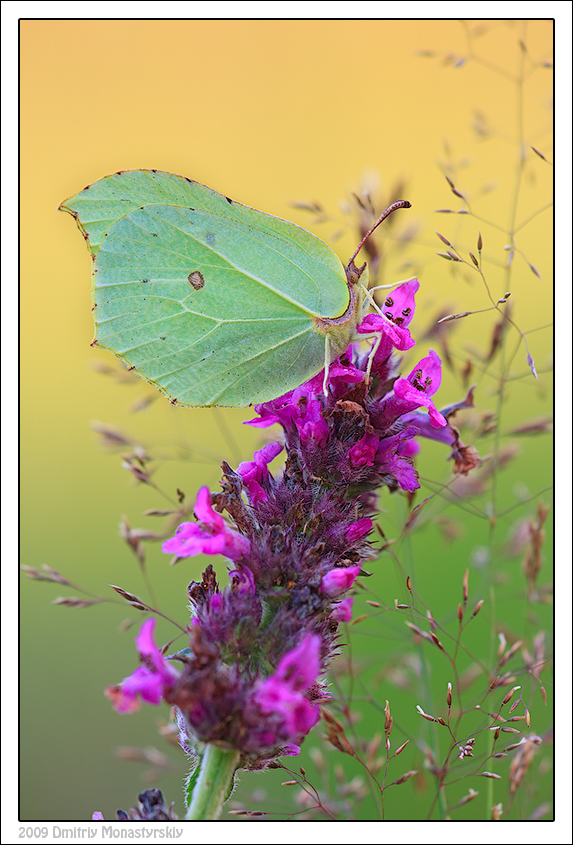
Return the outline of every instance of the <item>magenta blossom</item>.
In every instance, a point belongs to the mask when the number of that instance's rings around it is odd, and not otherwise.
[[[342,364],[339,358],[330,363],[328,374],[328,385],[335,396],[340,392],[345,392],[348,388],[348,384],[354,384],[362,382],[365,377],[364,372],[358,369],[351,364]],[[314,396],[323,396],[324,369],[311,379],[293,392],[294,397],[297,401],[301,395]]]
[[[292,401],[292,392],[269,402],[263,404],[255,405],[255,410],[259,416],[243,423],[254,427],[265,428],[277,423],[286,428],[290,426],[300,415],[300,410],[297,404]]]
[[[408,492],[412,492],[419,487],[418,474],[411,461],[407,459],[410,451],[407,444],[414,443],[412,439],[420,431],[416,427],[410,426],[400,432],[381,440],[376,457],[377,465],[381,471],[394,476],[400,487]]]
[[[257,427],[267,427],[275,423],[282,425],[287,430],[293,423],[305,415],[301,410],[300,399],[310,399],[323,396],[324,369],[318,374],[302,385],[278,398],[266,403],[255,405],[258,417],[243,423]],[[354,384],[364,381],[365,373],[352,365],[344,365],[337,359],[329,365],[328,385],[332,393],[336,396],[345,392],[348,388],[348,384]],[[316,411],[311,412],[316,418]]]
[[[396,453],[402,457],[411,458],[416,456],[419,452],[421,447],[417,440],[413,439],[408,439],[410,440],[403,441]]]
[[[382,429],[388,429],[396,419],[421,407],[426,407],[429,413],[431,424],[435,429],[446,425],[446,419],[436,408],[431,398],[439,388],[441,381],[441,360],[435,351],[430,350],[428,356],[422,359],[411,372],[407,378],[399,378],[394,384],[394,395],[383,402],[380,408],[380,412],[376,417],[376,427]]]
[[[256,595],[256,589],[255,580],[251,569],[247,566],[241,566],[240,570],[233,570],[229,572],[229,576],[239,594],[252,596]]]
[[[215,512],[211,504],[210,490],[205,486],[198,491],[195,513],[199,519],[199,523],[185,522],[178,526],[175,536],[166,541],[162,545],[163,552],[181,557],[188,557],[200,554],[220,554],[236,561],[250,552],[250,542],[245,536],[229,528],[221,515]]]
[[[438,411],[430,397],[438,391],[441,381],[441,361],[439,356],[431,349],[428,356],[422,359],[406,379],[398,379],[394,385],[394,393],[397,398],[412,405],[406,410],[410,411],[422,406],[428,409],[432,426],[438,428],[446,425],[446,421],[442,414]]]
[[[367,535],[372,530],[372,519],[365,517],[350,525],[346,530],[346,537],[349,542],[353,543]]]
[[[355,468],[365,466],[373,466],[375,462],[375,458],[379,443],[379,437],[372,433],[366,433],[349,451],[347,457],[349,458],[351,466]]]
[[[320,671],[320,637],[309,633],[296,648],[288,652],[281,659],[274,674],[260,684],[254,694],[254,700],[263,713],[281,716],[282,726],[280,731],[282,739],[295,738],[306,735],[319,720],[320,716],[319,708],[311,704],[304,694],[315,682]]]
[[[347,591],[351,587],[361,570],[361,566],[351,566],[346,568],[336,568],[329,571],[323,576],[320,590],[327,596],[333,598]]]
[[[261,485],[261,482],[265,482],[269,476],[269,472],[267,466],[283,449],[283,445],[278,442],[273,442],[266,445],[262,448],[254,453],[253,461],[245,461],[238,465],[237,472],[241,477],[254,506],[260,501],[267,501],[268,497],[266,492]]]
[[[352,613],[353,597],[346,597],[340,602],[333,606],[333,609],[331,615],[334,620],[341,622],[349,622],[352,617]]]
[[[172,688],[178,680],[179,675],[170,662],[166,660],[154,642],[153,635],[156,619],[150,618],[144,622],[140,632],[136,639],[136,644],[144,665],[139,667],[118,686],[108,687],[105,692],[112,702],[115,709],[121,713],[132,712],[139,709],[140,705],[139,697],[148,703],[157,704],[163,699],[166,690]]]
[[[415,342],[410,333],[408,327],[413,317],[415,308],[415,295],[419,288],[419,283],[417,279],[412,279],[389,292],[381,308],[383,316],[373,313],[367,315],[358,328],[358,332],[362,334],[379,333],[381,337],[374,359],[374,369],[376,369],[376,364],[384,362],[388,357],[394,348],[400,351],[406,351],[414,346]]]
[[[327,423],[322,414],[322,402],[318,399],[309,399],[306,404],[303,414],[300,419],[296,420],[296,425],[299,435],[301,444],[306,445],[310,445],[320,448],[324,447],[328,441],[329,428]]]

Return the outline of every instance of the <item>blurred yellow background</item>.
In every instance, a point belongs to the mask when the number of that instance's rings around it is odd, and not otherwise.
[[[551,91],[552,21],[332,21],[28,20],[21,22],[21,329],[22,563],[36,567],[45,562],[92,592],[109,595],[108,583],[145,592],[134,559],[117,534],[122,513],[139,526],[143,509],[164,504],[151,488],[135,487],[116,456],[105,455],[89,426],[94,419],[119,426],[168,462],[161,467],[161,484],[170,490],[183,485],[189,499],[203,483],[217,489],[220,459],[247,460],[258,442],[256,433],[239,425],[253,412],[174,409],[161,397],[143,413],[133,414],[129,407],[149,391],[144,384],[126,386],[94,370],[93,364],[113,364],[112,356],[91,349],[90,259],[72,218],[56,212],[58,204],[94,180],[119,169],[158,168],[191,177],[241,202],[310,227],[311,220],[291,202],[318,199],[335,220],[312,229],[325,240],[343,220],[339,205],[376,173],[383,195],[401,180],[413,208],[403,213],[417,230],[409,253],[392,270],[406,278],[416,266],[422,284],[413,335],[419,337],[441,303],[453,312],[489,307],[477,274],[465,283],[452,274],[435,228],[468,255],[482,230],[488,279],[495,300],[507,290],[504,247],[515,195],[518,132],[522,127],[525,163],[516,220],[521,223],[551,202],[552,176],[549,165],[531,151],[531,144],[551,161]],[[96,808],[110,818],[116,807],[133,805],[139,786],[137,767],[112,759],[115,745],[159,744],[154,727],[158,714],[151,708],[128,718],[113,713],[102,692],[105,685],[119,681],[135,667],[134,629],[121,636],[116,631],[128,609],[111,605],[83,610],[50,607],[50,599],[77,591],[24,582],[22,588],[22,819],[88,819]],[[515,356],[514,403],[508,407],[507,425],[548,411],[552,304],[552,212],[545,209],[519,231],[512,275],[514,319],[528,337],[541,380],[531,378],[522,345]],[[185,614],[185,586],[200,570],[200,560],[170,570],[158,550],[149,566],[163,606],[181,620]],[[491,313],[467,318],[456,330],[458,348],[487,350],[494,320]],[[445,168],[470,202],[476,218],[434,213],[439,208],[464,208],[443,177]],[[493,404],[497,381],[484,377],[475,402],[483,409]],[[356,245],[356,234],[347,233],[335,246],[344,262]],[[442,405],[462,398],[448,374],[441,389]],[[192,462],[175,463],[173,443],[195,449]],[[531,472],[545,466],[551,458],[531,452]],[[179,800],[180,773],[171,776],[169,799]],[[523,70],[525,80],[521,95],[510,77]]]

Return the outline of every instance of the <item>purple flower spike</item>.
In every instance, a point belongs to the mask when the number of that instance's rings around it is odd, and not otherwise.
[[[179,526],[174,536],[163,543],[164,552],[182,557],[221,554],[231,559],[228,586],[221,587],[212,562],[186,589],[193,613],[186,630],[188,644],[170,661],[161,654],[153,639],[154,621],[146,622],[136,640],[142,663],[123,683],[105,691],[120,713],[138,709],[142,700],[156,704],[162,701],[177,709],[181,748],[190,755],[200,742],[238,750],[241,768],[259,771],[282,755],[298,755],[302,740],[319,720],[321,703],[330,697],[321,674],[340,648],[341,624],[353,621],[353,598],[348,594],[372,553],[368,541],[378,507],[376,492],[381,486],[413,492],[419,485],[413,458],[419,434],[448,444],[459,475],[480,464],[478,452],[462,445],[457,428],[447,422],[456,411],[473,406],[471,389],[464,400],[437,411],[432,398],[441,383],[441,361],[432,350],[406,378],[398,378],[396,353],[415,345],[409,333],[418,281],[414,279],[388,293],[379,314],[367,316],[343,356],[330,364],[325,392],[324,371],[282,396],[256,406],[257,418],[249,422],[260,429],[279,423],[282,433],[234,470],[223,461],[222,492],[213,496],[205,486],[198,491],[194,519]],[[273,473],[269,464],[285,449],[285,471]],[[374,357],[360,339],[372,338],[376,331],[380,338]],[[290,363],[285,349],[284,367]]]
[[[331,617],[334,619],[341,622],[349,622],[352,617],[352,613],[353,597],[347,597],[339,603],[333,606]]]
[[[331,570],[323,576],[321,584],[321,591],[329,597],[333,598],[347,591],[351,587],[361,570],[361,566],[353,566],[345,568],[338,568]]]
[[[222,516],[214,511],[211,502],[209,489],[205,486],[198,491],[195,513],[199,519],[199,523],[183,522],[177,529],[175,536],[164,542],[162,548],[164,553],[177,555],[177,557],[188,557],[200,554],[221,554],[235,561],[248,554],[250,550],[250,542],[245,536],[227,527]]]

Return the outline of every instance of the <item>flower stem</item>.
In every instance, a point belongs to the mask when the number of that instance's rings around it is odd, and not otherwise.
[[[200,764],[200,771],[185,818],[187,820],[216,820],[220,816],[224,802],[228,799],[233,784],[233,777],[238,765],[240,756],[238,750],[225,750],[213,744],[208,744]]]

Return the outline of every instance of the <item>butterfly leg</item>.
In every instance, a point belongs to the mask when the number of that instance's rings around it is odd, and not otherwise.
[[[328,383],[330,363],[330,342],[329,335],[325,333],[325,360],[324,369],[323,392],[326,397],[328,394]]]
[[[368,354],[368,363],[366,373],[366,384],[368,384],[370,380],[370,376],[372,364],[373,361],[382,339],[382,331],[376,335],[374,342]]]

